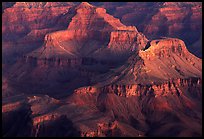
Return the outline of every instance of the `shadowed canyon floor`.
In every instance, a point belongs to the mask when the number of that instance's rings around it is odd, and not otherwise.
[[[91,4],[87,2],[78,3],[66,2],[21,2],[11,3],[3,3],[2,13],[3,17],[2,33],[3,45],[2,97],[2,132],[5,137],[78,137],[147,137],[151,136],[156,137],[162,136],[169,137],[193,137],[202,136],[202,60],[190,52],[185,41],[178,38],[175,34],[182,32],[186,22],[194,18],[199,21],[199,3],[151,3],[160,10],[152,12],[152,21],[148,16],[144,18],[147,23],[142,26],[143,22],[137,23],[144,33],[155,35],[147,37],[134,26],[132,26],[130,17],[138,18],[142,16],[142,12],[148,10],[149,4],[141,3],[145,7],[137,12],[131,10],[125,14],[125,9],[137,6],[130,3],[121,6],[115,7],[118,3],[108,5],[100,2]],[[155,27],[160,17],[166,21],[172,24],[172,28],[168,23],[168,33],[162,33],[160,29]],[[179,13],[187,4],[189,7],[188,12],[194,14],[178,25],[175,22],[185,16],[189,13],[184,12]],[[126,26],[125,21],[128,21],[130,26]],[[122,17],[123,22],[115,16]],[[191,26],[191,30],[198,30]],[[201,44],[195,42],[196,47]],[[113,16],[108,13],[110,9]],[[17,16],[11,16],[12,12]],[[166,35],[170,37],[160,37]]]

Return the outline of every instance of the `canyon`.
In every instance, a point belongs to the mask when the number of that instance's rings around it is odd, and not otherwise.
[[[83,2],[79,3],[69,2],[13,2],[3,3],[2,16],[2,48],[3,52],[2,85],[2,132],[5,137],[90,137],[182,137],[193,137],[202,136],[202,64],[200,44],[196,42],[201,38],[199,30],[202,26],[200,8],[200,3],[180,3],[176,2],[156,3],[141,3],[140,8],[138,3],[111,3],[103,2],[93,3]],[[186,42],[189,37],[185,29],[195,31],[197,36]],[[151,14],[147,16],[142,21],[138,20],[151,9],[150,5],[155,8]],[[200,50],[193,54],[196,49],[190,48],[192,44]],[[189,28],[185,27],[187,22],[193,25]],[[187,6],[189,10],[184,11]],[[178,25],[177,21],[183,23]],[[137,7],[136,11],[132,10]],[[198,25],[194,24],[194,20]]]

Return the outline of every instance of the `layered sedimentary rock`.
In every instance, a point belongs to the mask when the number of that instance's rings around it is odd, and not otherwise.
[[[182,40],[174,38],[162,38],[148,41],[144,35],[137,31],[136,27],[123,25],[119,20],[106,13],[105,9],[96,7],[86,2],[84,2],[69,9],[70,15],[67,21],[68,25],[65,30],[54,31],[45,35],[44,44],[38,49],[26,55],[8,70],[4,67],[4,73],[2,89],[3,93],[2,113],[3,115],[3,136],[29,136],[33,137],[50,136],[67,136],[98,137],[127,136],[133,137],[146,136],[201,136],[202,109],[202,60],[196,57],[188,51],[185,44]],[[37,5],[31,3],[31,5],[23,5],[23,7],[47,7],[45,2]],[[44,33],[45,29],[36,33],[40,38]],[[35,36],[35,31],[33,31],[26,36]],[[123,61],[128,58],[126,62]]]
[[[185,78],[194,77],[201,78],[202,74],[202,60],[196,57],[189,52],[186,48],[185,43],[181,40],[173,38],[162,38],[164,39],[155,40],[148,42],[147,46],[137,54],[129,58],[127,63],[109,74],[107,72],[106,76],[99,77],[102,82],[98,84],[104,84],[117,83],[119,82],[123,84],[137,84],[141,83],[147,84],[151,83],[153,84],[157,82],[161,82],[172,79],[180,78],[184,79]],[[98,82],[96,77],[94,82]]]
[[[139,50],[143,49],[147,42],[146,38],[145,40],[144,38],[146,37],[142,34],[140,34],[136,32],[132,31],[113,31],[115,32],[111,32],[110,41],[108,45],[108,47],[113,49],[117,51],[122,51],[126,49],[133,51],[138,50]],[[135,40],[137,37],[138,41],[136,43]]]
[[[68,24],[64,21],[70,19],[64,15],[64,19],[60,18],[61,14],[65,13],[65,14],[69,11],[70,5],[65,7],[46,8],[34,7],[30,9],[27,7],[23,8],[17,7],[8,8],[4,10],[3,16],[2,31],[4,35],[3,36],[3,40],[15,40],[19,39],[15,37],[17,37],[21,38],[33,30],[49,29],[56,28],[61,29],[59,28],[63,28]],[[36,38],[37,40],[43,38]],[[44,18],[46,13],[46,18]],[[60,24],[58,23],[56,22],[60,22]]]
[[[185,41],[189,50],[198,57],[202,57],[202,52],[197,53],[197,49],[201,49],[202,45],[200,43],[199,48],[197,48],[191,45],[196,42],[202,34],[201,31],[202,26],[201,22],[202,18],[202,4],[199,2],[154,2],[150,3],[140,2],[139,3],[135,2],[112,3],[102,2],[98,4],[107,9],[110,13],[119,18],[120,18],[123,23],[127,25],[133,25],[137,26],[138,30],[144,33],[148,38],[155,39],[162,36],[171,37],[177,37]],[[148,15],[145,14],[148,13]]]
[[[181,79],[173,80],[159,84],[147,85],[127,85],[115,84],[101,87],[91,86],[76,89],[74,93],[67,99],[59,100],[46,96],[39,95],[20,98],[21,102],[17,101],[13,98],[6,102],[3,101],[3,106],[2,110],[4,118],[3,128],[4,130],[4,136],[10,136],[18,134],[20,136],[70,136],[94,137],[115,136],[129,136],[133,137],[142,136],[200,136],[202,127],[200,124],[202,117],[201,102],[202,104],[202,79],[191,78],[189,79]],[[12,128],[8,129],[6,122],[12,122],[12,118],[9,119],[8,113],[11,116],[15,116],[14,111],[24,111],[27,115],[26,122],[24,118],[24,124],[28,126],[28,128],[22,128],[23,133],[17,131],[13,135]],[[19,126],[19,123],[15,122],[14,127]],[[27,107],[25,110],[23,106]]]
[[[26,82],[28,86],[36,86],[36,92],[46,92],[53,86],[49,84],[53,81],[53,84],[59,86],[63,85],[60,90],[65,87],[64,85],[58,82],[68,81],[72,87],[77,86],[81,83],[86,84],[90,81],[90,77],[101,72],[107,72],[111,66],[114,67],[123,60],[126,60],[131,53],[138,51],[145,46],[147,40],[143,34],[137,31],[136,27],[123,25],[119,20],[108,14],[107,14],[105,9],[93,6],[86,2],[66,9],[68,10],[62,18],[69,24],[66,30],[62,30],[46,34],[44,38],[44,42],[41,47],[23,56],[9,71],[4,71],[12,74],[8,74],[9,78],[14,78],[22,83],[21,87],[24,88],[22,85]],[[23,40],[30,40],[28,36],[35,38],[32,32]],[[36,32],[39,36],[43,35],[42,30],[38,30],[42,33]],[[59,26],[65,25],[59,21]],[[31,10],[38,10],[38,8],[31,8]],[[70,82],[79,82],[74,85]],[[53,13],[56,17],[59,13]],[[43,26],[46,24],[44,23],[39,25]],[[45,28],[44,32],[48,32]],[[14,85],[15,89],[18,86]],[[10,9],[8,7],[5,11]],[[18,8],[17,8],[17,10],[23,10]],[[27,23],[23,20],[22,22]]]
[[[148,34],[151,34],[158,33],[158,35],[161,35],[160,31],[164,31],[164,35],[179,37],[185,40],[188,44],[193,42],[198,39],[200,35],[199,31],[201,26],[200,27],[201,15],[201,6],[199,3],[195,5],[191,5],[191,4],[184,5],[181,3],[171,3],[167,2],[163,4],[163,5],[159,10],[159,12],[152,17],[152,20],[149,25],[147,25],[146,29],[145,29]],[[166,25],[162,25],[166,28],[164,29],[155,26],[159,26],[155,24],[157,23],[161,23],[161,18],[162,16],[167,23]],[[185,33],[190,30],[197,32],[195,36]],[[197,21],[196,24],[195,24],[191,22]],[[176,35],[180,33],[183,35]],[[167,24],[170,23],[172,24]]]
[[[89,4],[84,2],[77,6],[73,10],[77,12],[73,17],[67,29],[62,31],[54,32],[46,35],[44,44],[39,50],[35,51],[30,54],[32,57],[43,58],[57,58],[55,57],[64,58],[70,58],[70,59],[74,58],[87,57],[87,56],[95,58],[99,60],[103,59],[105,55],[109,54],[116,59],[117,54],[123,53],[125,57],[133,51],[139,50],[145,46],[147,41],[144,35],[138,32],[136,28],[131,26],[128,27],[122,24],[119,20],[108,14],[107,14],[105,9],[95,7]]]
[[[62,2],[64,3],[52,2],[37,2],[33,3],[19,2],[12,2],[8,3],[3,3],[2,25],[3,37],[3,47],[4,63],[15,62],[17,57],[19,57],[34,50],[42,45],[45,34],[55,31],[59,30],[66,29],[69,24],[74,13],[70,8],[75,6],[78,3]],[[201,49],[201,43],[197,43],[196,46],[192,44],[197,42],[201,36],[201,18],[202,20],[201,3],[194,2],[196,3],[185,2],[181,3],[177,2],[157,3],[131,3],[126,2],[122,3],[106,3],[100,2],[102,3],[92,3],[107,8],[108,12],[119,18],[121,21],[127,25],[134,25],[138,27],[139,31],[141,31],[149,38],[156,38],[161,36],[176,37],[180,38],[186,42],[188,48],[191,52],[197,56],[202,57],[202,54],[196,50]],[[99,13],[104,14],[104,8],[98,8]],[[143,13],[152,13],[147,16]],[[104,23],[97,23],[98,25],[102,25]],[[40,41],[37,44],[36,41]],[[6,47],[11,46],[13,47]]]
[[[89,87],[78,89],[75,92],[67,101],[61,101],[45,96],[40,96],[28,97],[28,102],[31,106],[30,110],[32,110],[32,116],[29,114],[32,120],[30,121],[29,128],[23,132],[29,136],[83,136],[87,137],[89,136],[93,137],[104,136],[133,136],[131,137],[141,136],[201,136],[201,126],[198,125],[201,121],[201,84],[200,80],[194,79],[190,79],[188,80],[175,80],[164,84],[148,86],[124,85],[125,86],[115,85],[99,88],[93,87]],[[14,108],[8,109],[5,104],[3,113],[14,110]],[[171,113],[172,109],[176,112]],[[194,93],[190,92],[194,89]],[[161,89],[164,91],[160,93]],[[139,94],[141,92],[139,96],[134,93]],[[161,88],[158,90],[155,88]],[[18,105],[13,103],[12,105]]]
[[[43,40],[44,36],[48,33],[66,28],[72,16],[72,14],[66,14],[68,13],[71,6],[72,5],[66,4],[62,6],[51,6],[47,7],[42,5],[52,4],[50,3],[45,3],[40,5],[40,4],[33,3],[29,5],[28,7],[29,3],[24,3],[18,2],[16,3],[10,7],[6,8],[3,10],[2,19],[2,35],[3,47],[4,63],[8,63],[10,61],[16,61],[16,57],[21,57],[22,55],[30,52],[38,48],[43,44]],[[6,4],[8,3],[3,3]]]
[[[13,6],[13,7],[24,8],[45,8],[56,7],[71,6],[75,4],[71,2],[28,2],[30,3],[26,2],[16,2]]]
[[[161,83],[144,85],[145,84],[127,84],[129,85],[121,84],[114,84],[110,85],[100,88],[90,86],[88,87],[82,88],[75,90],[75,93],[78,94],[86,94],[87,92],[92,94],[98,92],[96,91],[110,93],[114,93],[119,96],[124,97],[128,97],[135,96],[140,97],[150,95],[152,95],[156,97],[159,96],[167,96],[169,93],[175,95],[179,96],[183,93],[185,93],[186,92],[180,89],[180,88],[184,87],[189,88],[193,86],[196,88],[196,87],[200,87],[202,83],[202,79],[198,78],[190,78],[186,79],[172,79],[172,80]],[[201,91],[202,90],[196,90],[198,91],[191,94],[197,96],[197,98],[200,98],[202,96]]]
[[[201,125],[198,123],[202,120],[201,116],[202,88],[202,61],[190,53],[187,49],[183,41],[175,38],[164,38],[162,39],[150,41],[144,49],[139,51],[139,53],[132,57],[130,57],[127,64],[111,72],[93,79],[93,81],[97,85],[84,87],[77,89],[69,100],[81,106],[86,105],[93,108],[96,105],[99,110],[120,121],[127,123],[131,121],[129,125],[142,132],[136,136],[142,135],[143,134],[149,136],[200,136],[201,132]],[[196,122],[195,120],[192,115],[196,117]],[[176,112],[172,113],[173,109]],[[163,118],[168,116],[168,119]],[[192,125],[188,123],[191,121]],[[176,130],[170,130],[174,128]]]

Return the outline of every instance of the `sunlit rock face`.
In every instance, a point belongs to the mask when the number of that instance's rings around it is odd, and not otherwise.
[[[144,33],[147,38],[156,39],[160,37],[176,37],[182,39],[187,44],[187,48],[194,54],[199,57],[203,57],[201,51],[198,52],[197,49],[201,50],[202,46],[200,42],[200,37],[202,37],[202,2],[154,2],[150,3],[142,2],[125,2],[121,4],[124,5],[119,7],[120,3],[111,3],[101,2],[99,5],[104,7],[113,15],[121,19],[122,23],[129,25],[133,25],[137,26],[138,30]],[[196,43],[199,45],[194,45]],[[148,12],[148,17],[147,15]]]
[[[107,14],[105,9],[96,7],[86,3],[81,3],[80,5],[76,6],[72,9],[75,14],[72,18],[70,23],[67,29],[62,31],[53,32],[48,34],[46,34],[42,48],[30,54],[30,56],[38,58],[38,57],[43,58],[69,58],[92,57],[93,59],[102,60],[105,56],[110,55],[109,59],[105,60],[112,61],[120,59],[125,59],[133,51],[137,51],[141,49],[146,45],[147,41],[146,37],[141,33],[137,31],[136,27],[130,26],[126,26],[120,22],[120,20],[115,18],[111,15]]]
[[[39,3],[35,2],[33,3],[19,2],[16,3],[4,3],[2,4],[9,8],[5,8],[3,11],[2,18],[2,39],[3,43],[2,47],[3,51],[3,62],[12,64],[16,62],[17,58],[38,48],[43,44],[44,36],[48,33],[55,31],[60,30],[67,28],[68,23],[72,16],[71,14],[67,14],[72,4],[70,3],[59,4],[55,3]]]
[[[119,19],[109,14],[108,9],[94,6],[87,2],[77,3],[63,2],[43,2],[35,3],[19,2],[15,3],[7,3],[3,5],[3,50],[5,54],[3,57],[20,56],[15,63],[10,63],[6,60],[2,67],[3,69],[2,76],[2,122],[3,136],[8,137],[18,136],[21,137],[153,137],[158,137],[162,136],[169,137],[193,137],[202,136],[202,60],[191,53],[190,53],[185,40],[174,37],[159,37],[154,39],[148,38],[134,26],[128,26]],[[158,12],[152,11],[151,14],[152,20],[144,24],[153,35],[163,35],[160,29],[160,22],[169,21],[173,24],[175,20],[181,22],[183,19],[182,7],[184,3],[146,3],[141,3],[142,6],[137,8],[138,14],[147,9],[140,9],[149,5],[156,6],[160,6]],[[122,15],[130,10],[136,4],[127,2],[124,7],[119,4],[115,11]],[[12,51],[5,51],[15,46],[16,54],[15,56]],[[180,26],[175,25],[170,32],[179,30]],[[191,9],[198,4],[186,3]],[[15,12],[16,16],[12,18],[10,11]],[[199,14],[195,15],[195,19],[199,18]],[[173,11],[180,12],[177,16]],[[21,35],[14,39],[12,36]],[[109,8],[115,5],[108,4]],[[158,25],[156,30],[154,24]],[[11,20],[11,23],[5,24]],[[14,32],[11,36],[8,34]],[[144,13],[140,16],[144,17]],[[152,26],[148,26],[151,22]]]
[[[194,54],[199,57],[202,57],[202,53],[197,50],[201,50],[202,43],[202,35],[201,30],[202,22],[202,7],[201,3],[197,2],[171,2],[147,3],[127,2],[121,3],[101,2],[99,3],[92,3],[95,5],[99,5],[104,8],[97,8],[98,13],[103,14],[106,12],[111,13],[114,17],[118,17],[123,24],[128,25],[135,26],[149,38],[151,39],[155,39],[162,36],[173,37],[177,37],[183,40],[186,44],[188,49]],[[3,3],[2,25],[3,39],[4,43],[3,48],[7,52],[2,55],[4,55],[3,62],[14,62],[16,58],[22,55],[32,51],[40,47],[43,43],[44,36],[48,33],[59,30],[66,29],[75,13],[75,10],[70,10],[70,8],[74,6],[76,7],[78,3],[66,2],[37,2],[33,3],[19,2],[20,3],[11,2],[9,3]],[[97,26],[103,26],[102,22],[98,23],[97,21]],[[114,19],[112,23],[119,24]],[[109,37],[104,40],[108,41]],[[149,12],[148,16],[145,15]],[[14,12],[15,16],[12,16]],[[109,20],[111,18],[106,18]],[[107,8],[107,10],[103,9]],[[99,55],[98,53],[95,55]]]

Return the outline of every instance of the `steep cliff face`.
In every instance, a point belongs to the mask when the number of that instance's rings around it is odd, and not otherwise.
[[[23,102],[17,101],[18,102],[6,104],[2,106],[2,119],[3,117],[2,130],[3,131],[2,133],[4,137],[12,137],[16,136],[20,137],[25,136],[30,136],[31,134],[32,124],[31,111],[29,105]]]
[[[111,32],[110,41],[108,45],[108,47],[114,50],[119,51],[127,50],[130,51],[130,50],[133,51],[137,51],[143,49],[146,44],[147,44],[147,40],[143,34],[137,32],[131,31],[114,31],[116,32]]]
[[[62,73],[67,77],[70,79],[73,77],[71,74],[81,76],[88,75],[87,79],[82,79],[89,81],[90,76],[103,72],[107,72],[111,68],[115,67],[120,64],[128,58],[131,54],[136,52],[143,48],[146,44],[147,40],[145,36],[137,31],[136,27],[123,25],[119,20],[110,15],[106,13],[106,10],[102,8],[98,8],[89,4],[85,2],[78,5],[72,7],[69,12],[72,17],[69,25],[67,29],[54,32],[46,34],[44,40],[43,46],[27,54],[14,65],[10,72],[12,72],[9,76],[10,78],[17,77],[19,82],[30,82],[32,81],[27,81],[29,76],[34,82],[38,80],[35,76],[36,74],[42,78],[40,79],[49,79],[50,83],[52,79],[57,79],[55,82],[62,77]],[[13,73],[14,69],[17,71]],[[32,72],[31,75],[28,71]],[[32,36],[32,33],[29,35]],[[49,73],[49,77],[47,77]]]
[[[100,58],[104,57],[104,55],[107,55],[107,52],[112,53],[117,53],[117,51],[125,55],[129,54],[132,51],[137,51],[142,48],[146,45],[147,40],[143,34],[138,32],[136,28],[131,26],[126,26],[121,23],[119,19],[117,19],[110,15],[106,13],[106,10],[102,8],[98,8],[87,3],[81,3],[81,4],[72,8],[75,14],[72,19],[67,29],[67,30],[50,33],[45,36],[45,41],[43,47],[37,50],[30,54],[34,57],[41,57],[45,58],[58,57],[88,57],[86,56],[96,57],[97,60],[101,60]]]
[[[3,45],[4,59],[3,63],[9,63],[9,61],[15,62],[16,58],[32,51],[40,47],[43,43],[43,39],[46,34],[52,32],[64,29],[66,29],[74,14],[76,14],[74,10],[69,10],[76,6],[77,3],[63,2],[37,2],[33,3],[21,2],[11,2],[5,3],[4,1],[3,6],[2,23],[3,41]],[[201,43],[194,45],[193,44],[198,41],[201,36],[201,22],[202,16],[201,7],[201,3],[197,2],[193,3],[186,2],[178,3],[180,2],[154,3],[139,3],[135,2],[133,3],[129,2],[119,3],[105,3],[101,2],[99,3],[94,3],[92,4],[103,6],[101,7],[107,8],[108,13],[110,13],[119,18],[124,24],[129,25],[136,25],[140,31],[141,31],[149,38],[157,38],[161,36],[176,37],[180,38],[186,42],[188,48],[191,52],[197,56],[202,57],[201,52],[196,51],[201,49]],[[108,44],[109,38],[106,33],[95,32],[94,38],[99,34],[104,37],[97,38],[103,41],[105,39],[106,45]],[[109,17],[104,19],[105,20],[114,26],[117,25],[121,26],[120,21],[113,20]],[[104,15],[106,12],[106,10],[102,8],[97,8],[97,10],[100,15]],[[94,23],[97,28],[97,26],[102,27],[105,23],[101,21],[97,21]],[[143,13],[152,13],[147,16]],[[77,34],[82,34],[82,31]],[[108,29],[113,28],[109,26]],[[36,41],[40,41],[37,44]],[[97,52],[96,55],[100,55]],[[92,46],[92,44],[87,44]],[[11,46],[13,47],[6,47]]]
[[[70,99],[68,100],[80,106],[87,106],[92,107],[97,106],[97,109],[116,120],[124,123],[139,131],[140,131],[137,136],[191,136],[197,136],[201,135],[201,127],[200,123],[202,110],[201,111],[202,93],[202,80],[197,78],[190,78],[188,79],[181,79],[173,80],[159,84],[154,84],[146,85],[138,84],[130,85],[114,84],[107,86],[99,87],[91,86],[77,89]],[[130,131],[127,136],[131,136]],[[172,130],[173,127],[176,130]],[[194,121],[196,118],[196,122]]]
[[[97,4],[107,9],[107,11],[116,17],[118,17],[122,22],[127,25],[133,25],[137,26],[138,30],[144,33],[147,37],[151,39],[155,39],[162,36],[171,37],[176,37],[182,39],[187,44],[187,48],[194,54],[199,57],[202,57],[202,53],[196,53],[197,49],[191,45],[198,40],[202,33],[201,29],[202,27],[201,23],[202,17],[202,4],[199,2],[148,2],[150,3],[142,2],[126,2],[118,3],[106,2],[102,2]],[[203,46],[200,44],[199,49]],[[148,13],[148,15],[145,14]]]
[[[60,8],[59,3],[55,6],[50,3],[26,3],[18,2],[16,3],[10,7],[4,9],[2,16],[2,33],[3,49],[4,61],[6,64],[9,61],[15,62],[17,58],[38,48],[43,44],[43,40],[46,34],[55,31],[65,29],[69,23],[72,16],[72,14],[71,13],[67,14],[68,13],[71,6],[72,5],[66,4],[61,4]],[[9,48],[8,46],[7,44],[9,44]]]
[[[178,39],[172,38],[164,38],[162,39],[150,41],[146,46],[145,49],[139,51],[139,53],[134,55],[129,58],[126,64],[104,75],[94,79],[93,82],[97,82],[99,86],[100,85],[105,85],[113,83],[132,84],[138,83],[145,84],[152,83],[161,82],[172,79],[181,78],[197,77],[201,78],[202,74],[202,59],[198,58],[193,55],[187,50],[185,45],[183,41]]]
[[[146,67],[146,72],[151,76],[152,76],[165,79],[176,78],[201,77],[202,75],[202,60],[193,55],[187,50],[184,42],[178,39],[172,39],[167,38],[167,39],[156,40],[151,42],[149,48],[145,50],[140,52],[139,55],[144,60],[144,64]],[[157,74],[156,70],[161,71],[159,72],[163,74],[163,77],[161,74]],[[155,64],[155,66],[150,63],[154,62],[157,66]]]
[[[36,120],[38,119],[34,119],[34,123],[32,131],[31,137],[43,137],[47,136],[52,137],[67,137],[65,136],[79,137],[80,133],[74,126],[73,128],[73,123],[69,120],[63,115],[56,118],[55,117],[54,115],[49,116],[51,117],[45,116],[44,115],[42,120],[41,118],[41,123],[36,124]]]
[[[101,111],[120,121],[127,123],[144,134],[139,134],[137,135],[154,136],[199,136],[201,133],[201,125],[198,123],[201,121],[202,83],[202,67],[201,69],[202,60],[196,57],[189,52],[182,40],[171,38],[164,38],[162,39],[150,41],[143,50],[140,50],[138,54],[129,58],[126,64],[112,71],[92,80],[95,85],[77,89],[70,99],[75,103],[79,105],[87,105],[90,107],[96,106]],[[200,120],[194,122],[194,115]],[[193,121],[193,124],[188,124]]]
[[[2,109],[2,112],[4,120],[2,126],[3,124],[3,136],[8,137],[16,136],[23,137],[21,136],[28,137],[40,137],[47,136],[51,137],[62,136],[79,136],[80,132],[74,127],[72,122],[64,115],[56,114],[49,114],[49,110],[52,110],[58,107],[60,107],[56,105],[60,105],[60,101],[55,99],[48,96],[35,96],[31,97],[19,98],[18,97],[14,99],[8,98],[8,102],[4,102]]]
[[[44,28],[44,22],[41,29],[33,27],[31,32],[21,39],[17,41],[22,43],[30,40],[34,41],[36,36],[40,38],[45,34],[44,41],[41,47],[25,55],[9,68],[4,65],[2,90],[3,102],[2,110],[3,118],[3,136],[27,136],[31,137],[54,136],[108,137],[117,136],[125,137],[154,136],[202,136],[201,130],[202,114],[202,60],[196,57],[188,51],[185,44],[182,40],[174,38],[163,38],[150,41],[133,26],[125,26],[119,20],[108,14],[104,8],[98,8],[86,2],[79,4],[72,7],[59,18],[67,17],[66,28],[64,23],[61,27],[59,19],[56,25]],[[28,4],[18,3],[13,6],[19,10],[20,7],[26,10],[52,9],[58,7],[60,3],[50,4],[41,2],[37,4],[33,3]],[[172,15],[168,15],[172,9],[164,9],[165,13],[170,21],[175,21]],[[16,33],[21,33],[25,30],[20,28]],[[169,7],[173,7],[174,3],[170,3]],[[3,14],[10,9],[6,8]],[[60,5],[62,9],[65,5]],[[160,17],[155,16],[155,20]],[[165,17],[162,21],[166,21]]]
[[[148,34],[154,34],[161,35],[161,31],[162,33],[163,31],[164,35],[179,37],[177,34],[181,31],[182,35],[180,35],[182,39],[186,40],[186,42],[191,43],[199,38],[199,27],[202,27],[199,25],[201,22],[201,14],[200,9],[201,11],[201,5],[198,4],[194,6],[190,4],[184,5],[177,3],[171,3],[167,2],[162,5],[163,6],[159,9],[158,13],[153,16],[150,24],[146,26],[145,32]],[[161,18],[162,16],[163,18],[167,23],[167,24],[162,26],[166,27],[163,29],[160,27],[156,27],[156,23],[158,23],[161,25],[160,17]],[[190,30],[195,31],[197,35],[198,36],[187,35],[186,32]],[[192,24],[196,19],[197,23],[196,24]],[[186,39],[191,38],[191,42]],[[171,23],[171,25],[167,25],[168,23]],[[188,27],[186,26],[189,25]],[[182,36],[183,34],[183,38]]]
[[[187,79],[181,79],[173,80],[159,84],[143,85],[123,85],[115,84],[101,87],[91,86],[83,87],[75,90],[71,96],[62,100],[58,100],[45,95],[30,96],[23,98],[9,98],[3,101],[2,114],[3,112],[3,132],[4,136],[32,136],[36,137],[45,136],[77,136],[88,137],[129,136],[133,137],[142,136],[201,136],[201,131],[202,127],[200,124],[202,120],[202,80],[197,78],[191,78]],[[19,111],[25,111],[22,113],[15,114],[22,116],[16,121],[12,121],[15,113]],[[22,125],[24,127],[19,130],[13,130],[13,129]],[[12,125],[10,129],[8,125]],[[21,115],[24,113],[25,116]],[[7,123],[12,122],[12,124]]]
[[[65,19],[60,18],[63,13],[67,13],[69,10],[70,6],[65,6],[67,7],[43,8],[32,8],[30,9],[26,7],[25,8],[15,7],[5,9],[3,15],[2,20],[2,24],[3,40],[10,41],[16,41],[19,39],[23,38],[27,34],[33,30],[49,29],[56,28],[61,29],[67,26],[67,21],[69,21],[69,16],[64,16],[63,18]],[[35,40],[42,39],[44,38],[37,38],[37,36],[36,36]]]
[[[165,82],[161,84],[154,84],[144,85],[140,84],[128,85],[120,85],[115,84],[107,86],[101,89],[107,93],[114,93],[119,96],[126,97],[137,96],[139,97],[144,96],[153,95],[156,97],[166,96],[170,93],[174,95],[180,96],[183,93],[181,89],[179,89],[183,87],[187,88],[191,88],[191,86],[195,86],[200,87],[202,83],[202,80],[198,78],[192,78],[188,79],[177,79],[169,81],[165,83]],[[193,95],[197,96],[198,99],[201,99],[201,90],[197,90]],[[91,93],[93,89],[89,89],[90,91]],[[87,92],[85,91],[80,91],[83,92]]]

